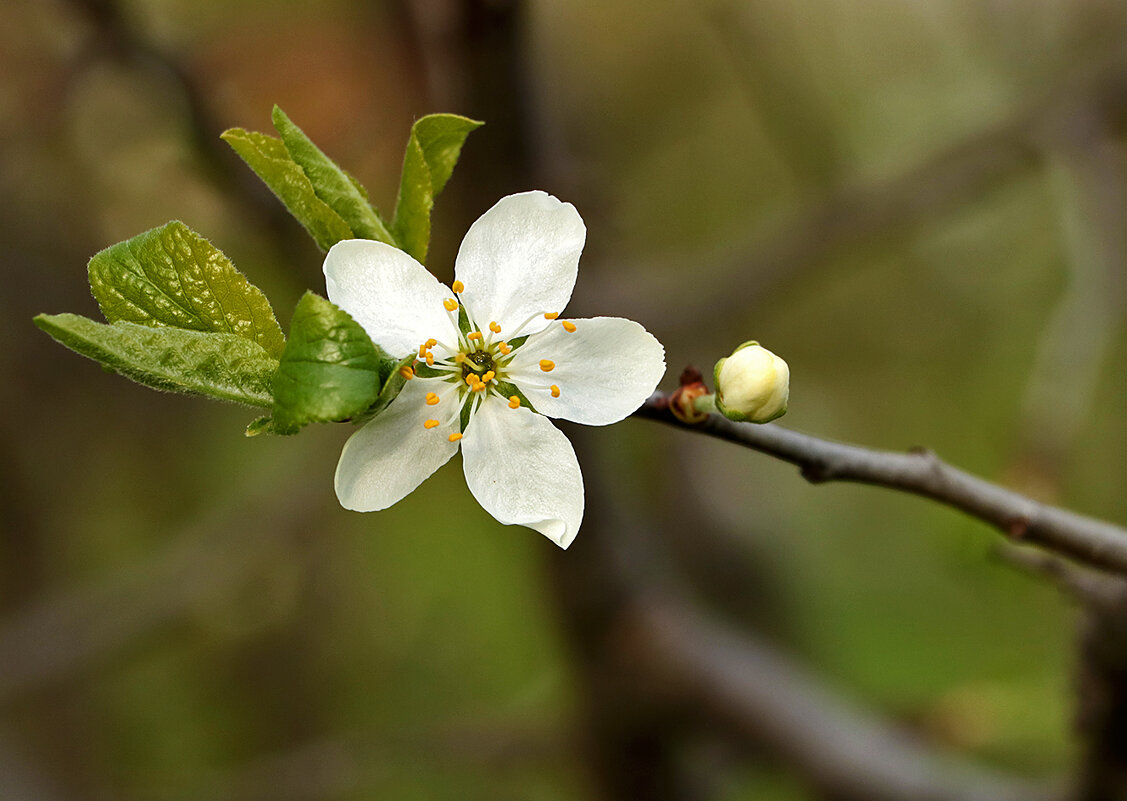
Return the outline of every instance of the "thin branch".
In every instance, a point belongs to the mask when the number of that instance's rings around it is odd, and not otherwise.
[[[1078,565],[1066,559],[1047,553],[1034,551],[1009,544],[997,548],[998,559],[1030,575],[1046,578],[1058,587],[1061,592],[1087,606],[1100,610],[1120,609],[1127,601],[1127,581],[1121,577]]]
[[[921,496],[949,505],[990,524],[1014,540],[1037,545],[1097,567],[1127,574],[1127,529],[1057,507],[1043,504],[946,464],[931,451],[919,450],[908,453],[885,452],[834,442],[771,425],[738,424],[714,414],[698,425],[683,424],[670,412],[668,396],[657,392],[634,415],[660,421],[694,432],[733,442],[798,466],[803,476],[812,483],[843,481],[870,484]]]

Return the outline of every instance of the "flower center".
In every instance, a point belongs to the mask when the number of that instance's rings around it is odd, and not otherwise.
[[[490,321],[487,326],[480,326],[468,309],[458,300],[450,297],[442,302],[459,333],[456,347],[432,338],[420,344],[418,358],[425,361],[426,371],[420,366],[420,374],[430,378],[437,378],[455,385],[456,391],[446,401],[436,392],[428,392],[424,402],[434,409],[434,416],[423,422],[426,429],[436,429],[461,417],[463,430],[471,414],[490,393],[505,397],[501,385],[505,384],[504,391],[514,391],[505,374],[514,347],[498,337],[504,333],[510,339],[522,338],[522,331],[541,314],[534,315],[509,332],[504,332],[498,321]],[[553,398],[561,397],[561,388],[556,385],[522,384],[523,391],[535,390]],[[511,410],[529,402],[520,394],[509,394],[506,399]],[[541,359],[538,366],[543,373],[550,373],[556,366],[552,360]],[[576,332],[576,325],[569,321],[561,321],[562,328],[569,333]],[[457,296],[464,290],[464,284],[456,280],[452,287]],[[556,321],[558,312],[543,312],[543,318]],[[461,434],[451,434],[449,439],[453,442],[461,438]],[[467,323],[472,330],[463,334]]]

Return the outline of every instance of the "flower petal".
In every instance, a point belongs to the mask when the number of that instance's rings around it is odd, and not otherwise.
[[[328,298],[349,313],[365,330],[374,342],[398,359],[416,349],[429,337],[453,343],[458,340],[455,325],[442,302],[453,294],[419,263],[405,252],[380,242],[365,240],[344,240],[334,245],[327,254],[324,265]]]
[[[584,504],[582,476],[571,443],[549,420],[525,408],[511,409],[497,397],[486,398],[471,420],[462,443],[464,472],[470,491],[486,511],[505,525],[520,524],[539,531],[563,548],[567,548],[575,537],[582,519]]]
[[[542,330],[549,322],[541,316],[546,312],[561,312],[570,298],[576,280],[579,258],[585,241],[586,229],[575,207],[541,191],[534,191],[504,197],[472,225],[463,240],[456,260],[455,275],[465,286],[461,296],[480,327],[494,320],[503,327],[502,336],[515,336],[517,326],[532,318],[520,333],[527,334]]]
[[[338,463],[335,480],[337,496],[342,506],[353,511],[377,511],[393,505],[412,491],[448,460],[458,450],[458,443],[448,441],[449,434],[457,430],[457,389],[454,384],[435,379],[416,378],[406,382],[402,391],[389,407],[351,436],[345,445]],[[425,398],[428,392],[435,392],[441,400],[434,406],[426,405]],[[430,429],[424,428],[424,420],[437,419],[443,423]]]
[[[555,322],[545,331],[530,338],[515,353],[506,370],[507,376],[525,395],[538,411],[549,417],[561,418],[589,425],[604,425],[620,421],[637,409],[654,390],[665,372],[664,347],[637,322],[621,318],[599,317],[567,321],[575,329],[569,333],[562,322]],[[555,365],[549,373],[541,369],[540,360],[549,360]],[[559,396],[553,398],[548,388],[553,384],[559,387]]]

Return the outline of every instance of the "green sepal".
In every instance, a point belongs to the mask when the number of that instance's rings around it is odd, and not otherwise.
[[[460,411],[459,422],[459,431],[465,432],[471,417],[474,400],[474,393],[467,393]]]
[[[304,172],[317,196],[343,219],[356,237],[375,240],[396,246],[396,242],[377,213],[367,201],[367,193],[357,180],[343,170],[312,142],[305,134],[276,104],[272,114],[272,120],[290,157]]]
[[[506,340],[506,342],[514,351],[518,349],[528,340],[531,335],[522,335],[524,336],[517,337],[511,340]]]
[[[469,334],[472,330],[466,309],[465,309],[464,305],[459,304],[457,325],[459,330],[463,337]]]
[[[284,336],[268,300],[262,292],[242,275],[222,252],[182,222],[173,221],[102,250],[89,260],[88,271],[91,289],[108,323],[127,322],[153,327],[164,326],[198,331],[232,334],[255,342],[273,356],[278,357],[284,347]]]
[[[421,118],[413,124],[405,152],[400,184],[392,226],[392,231],[401,248],[421,263],[425,263],[430,237],[430,215],[435,200],[447,183],[457,162],[466,137],[484,123],[453,114],[433,114]]]
[[[403,367],[410,367],[416,359],[415,354],[410,354],[393,365],[374,403],[360,415],[353,419],[353,422],[360,423],[366,422],[380,413],[399,395],[408,380],[402,373]]]
[[[516,396],[520,400],[522,405],[534,412],[538,411],[523,393],[513,383],[497,381],[496,390],[506,399]]]
[[[271,416],[263,416],[256,419],[246,426],[245,437],[254,437],[264,433],[274,433],[272,425],[273,421]]]
[[[308,291],[298,303],[292,319],[289,338],[273,382],[274,401],[272,431],[290,435],[309,423],[345,421],[364,413],[377,399],[394,363],[369,337],[362,327],[344,311],[327,300]]]
[[[310,179],[300,165],[294,161],[282,140],[267,135],[233,127],[220,135],[264,182],[308,232],[322,250],[326,251],[338,241],[355,238],[355,234],[345,220],[317,194]]]
[[[35,324],[63,345],[102,364],[105,368],[154,389],[210,397],[254,406],[271,407],[271,381],[279,362],[252,340],[229,333],[213,333],[166,327],[154,327],[128,322],[105,324],[74,314],[40,315],[34,319]]]

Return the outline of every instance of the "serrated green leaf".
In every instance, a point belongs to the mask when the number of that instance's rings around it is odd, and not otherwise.
[[[400,247],[421,263],[425,263],[430,236],[430,216],[434,200],[447,183],[459,156],[466,137],[483,123],[456,115],[436,114],[420,118],[413,125],[406,149],[392,228]]]
[[[322,250],[326,251],[338,241],[355,238],[353,231],[341,216],[318,196],[309,178],[299,164],[294,161],[282,140],[263,134],[234,128],[224,132],[221,136],[264,182],[308,232]]]
[[[367,193],[353,177],[345,172],[311,141],[304,133],[279,107],[275,105],[272,116],[273,122],[290,157],[302,168],[318,197],[338,214],[348,225],[355,236],[380,241],[397,247],[396,242],[376,212],[367,201]]]
[[[87,266],[92,293],[109,323],[128,322],[154,327],[165,326],[204,332],[229,333],[254,341],[275,357],[280,355],[284,346],[284,335],[264,294],[241,274],[224,254],[204,238],[179,221],[173,221],[105,249],[94,256]]]
[[[268,407],[272,405],[271,380],[279,362],[253,341],[233,334],[202,332],[170,327],[153,327],[127,322],[103,324],[75,314],[40,315],[34,319],[36,325],[65,346],[100,363],[107,368],[154,389],[206,396],[249,405]]]
[[[362,327],[344,311],[320,296],[307,292],[300,300],[294,312],[289,338],[274,380],[273,429],[279,433],[294,433],[308,423],[347,420],[362,414],[375,402],[394,363],[368,336]]]

